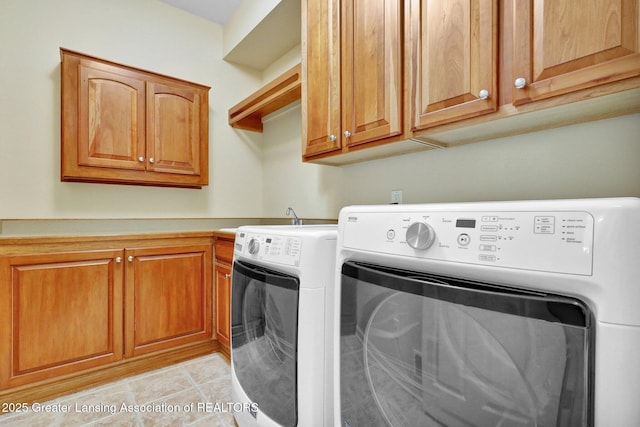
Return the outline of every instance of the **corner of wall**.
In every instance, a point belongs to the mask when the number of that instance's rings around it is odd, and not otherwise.
[[[285,72],[301,62],[301,44],[298,44],[266,68],[262,73],[262,78],[263,84],[266,84],[273,80]]]

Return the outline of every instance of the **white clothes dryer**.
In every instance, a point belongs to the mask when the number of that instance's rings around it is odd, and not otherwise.
[[[336,316],[335,333],[341,340],[334,350],[334,424],[341,427],[402,426],[546,426],[640,427],[640,198],[367,206],[346,207],[340,212],[335,297]]]
[[[238,228],[236,235],[232,276],[231,325],[232,393],[234,402],[252,405],[251,410],[236,412],[235,417],[239,426],[324,426],[333,423],[331,371],[333,340],[333,316],[325,315],[334,300],[327,297],[327,293],[333,287],[337,233],[337,225],[303,225],[299,226],[247,226]]]

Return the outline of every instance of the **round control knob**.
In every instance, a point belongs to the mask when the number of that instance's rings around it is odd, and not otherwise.
[[[423,222],[414,222],[408,228],[406,234],[406,241],[409,246],[415,249],[423,250],[429,248],[433,243],[435,239],[435,232],[431,226]]]
[[[257,239],[253,238],[249,241],[248,246],[248,250],[251,255],[255,255],[258,253],[260,246],[260,245]]]

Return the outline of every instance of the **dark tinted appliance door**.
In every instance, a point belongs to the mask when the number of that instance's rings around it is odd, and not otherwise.
[[[235,261],[233,266],[231,307],[231,341],[233,368],[243,390],[253,402],[257,403],[261,411],[282,426],[295,426],[297,421],[297,392],[296,388],[297,374],[297,335],[299,279],[276,271],[240,261]]]
[[[340,383],[342,426],[475,426],[482,427],[563,426],[586,426],[592,424],[591,368],[593,360],[589,350],[593,340],[590,313],[584,304],[575,299],[517,290],[505,287],[352,262],[346,262],[342,268],[341,293]]]

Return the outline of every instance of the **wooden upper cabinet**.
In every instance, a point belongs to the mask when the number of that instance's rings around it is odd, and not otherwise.
[[[303,22],[302,79],[303,155],[306,158],[327,153],[347,152],[350,147],[395,136],[402,134],[402,104],[403,100],[402,57],[402,2],[398,0],[341,1],[337,0],[304,0],[302,4]]]
[[[410,84],[412,130],[418,130],[496,111],[498,106],[497,85],[498,47],[498,19],[497,0],[410,0],[407,27],[408,72]]]
[[[582,0],[527,0],[514,3],[513,56],[513,104],[517,105],[596,86],[640,75],[640,38],[639,31],[640,9],[638,0],[603,0],[586,2]]]
[[[340,50],[340,2],[336,0],[302,0],[302,131],[303,157],[339,150],[341,146],[340,129],[340,75],[341,71]]]
[[[403,99],[402,56],[402,9],[400,0],[361,0],[361,1],[342,1],[342,59],[342,130],[344,143],[350,146],[402,134],[402,105]]]
[[[149,106],[147,128],[147,141],[148,169],[152,171],[191,175],[197,176],[201,173],[200,162],[200,108],[199,92],[190,89],[149,82],[147,86],[147,105]]]
[[[80,181],[194,187],[208,185],[208,87],[164,76],[61,49],[62,59],[62,156],[61,177],[63,181]]]
[[[137,158],[145,155],[145,84],[143,80],[125,75],[114,67],[95,68],[86,63],[80,63],[79,117],[78,126],[78,163],[83,166],[106,167],[123,169],[144,170],[146,165]]]

